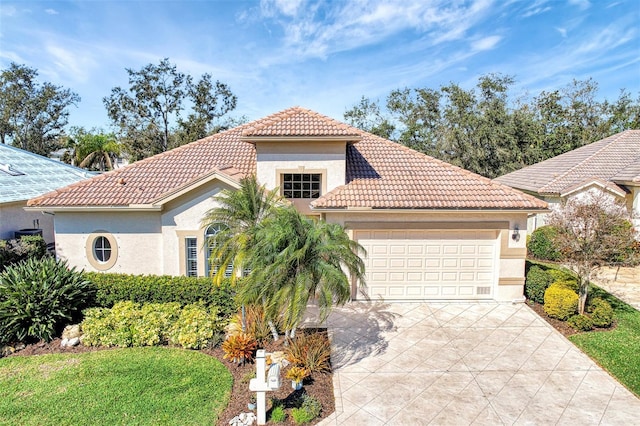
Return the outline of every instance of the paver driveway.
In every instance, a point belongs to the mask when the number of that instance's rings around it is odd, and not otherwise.
[[[332,342],[336,412],[320,424],[360,425],[487,424],[607,424],[626,425],[640,422],[640,400],[611,377],[524,304],[472,303],[353,303],[333,311],[327,323]]]

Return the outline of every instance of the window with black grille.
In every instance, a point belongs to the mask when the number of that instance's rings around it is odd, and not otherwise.
[[[282,190],[284,198],[319,198],[321,194],[321,174],[304,173],[300,174],[286,173],[282,175]]]

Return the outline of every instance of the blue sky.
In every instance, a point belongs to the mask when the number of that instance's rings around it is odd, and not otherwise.
[[[637,97],[640,92],[640,0],[619,1],[581,0],[481,0],[459,1],[421,0],[349,0],[308,2],[301,0],[223,1],[0,1],[0,66],[4,69],[12,61],[39,69],[40,79],[70,88],[83,98],[78,108],[71,108],[70,124],[108,128],[108,120],[102,101],[114,86],[128,87],[125,68],[137,69],[166,57],[182,71],[197,77],[206,72],[229,85],[238,98],[238,107],[231,115],[254,119],[298,104],[341,120],[344,112],[357,103],[362,95],[382,101],[392,89],[407,87],[438,87],[453,82],[470,89],[481,75],[499,71],[516,77],[515,93],[523,95],[560,88],[575,79],[594,78],[600,85],[599,97],[614,101],[623,87]]]

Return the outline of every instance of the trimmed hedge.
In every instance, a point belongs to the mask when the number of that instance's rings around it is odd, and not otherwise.
[[[212,283],[212,279],[203,277],[138,275],[86,272],[84,276],[96,286],[97,292],[94,306],[106,308],[110,308],[120,301],[130,301],[143,304],[150,303],[168,303],[175,302],[183,306],[195,303],[201,303],[208,307],[215,306],[220,317],[228,318],[236,313],[235,292],[231,287],[230,280],[225,279],[219,287]]]
[[[577,312],[578,302],[578,294],[573,290],[565,286],[565,282],[558,282],[553,284],[545,291],[544,300],[544,311],[551,317],[562,320],[566,320]]]
[[[216,307],[207,308],[200,304],[191,304],[181,308],[178,303],[151,303],[142,305],[129,301],[117,302],[111,309],[101,308],[93,308],[85,310],[85,318],[81,325],[84,334],[82,338],[83,344],[93,346],[97,345],[127,347],[134,346],[151,346],[169,343],[177,345],[190,349],[200,349],[206,346],[210,342],[216,340],[214,336],[223,332],[225,321],[220,319]]]
[[[554,276],[539,266],[535,265],[530,267],[527,273],[524,290],[527,299],[532,300],[540,304],[544,303],[544,293],[554,280]]]
[[[527,245],[527,250],[532,257],[542,260],[556,261],[561,258],[561,254],[555,247],[553,240],[557,234],[557,231],[555,227],[549,225],[540,227],[533,231]]]
[[[613,322],[614,313],[613,309],[609,303],[605,300],[601,298],[595,298],[589,302],[587,309],[591,316],[592,321],[594,326],[603,328],[610,327]]]

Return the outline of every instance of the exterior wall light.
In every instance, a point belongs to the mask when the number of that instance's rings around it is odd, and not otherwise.
[[[516,242],[517,242],[520,240],[520,236],[519,229],[518,225],[515,225],[511,238]]]

